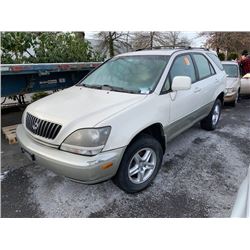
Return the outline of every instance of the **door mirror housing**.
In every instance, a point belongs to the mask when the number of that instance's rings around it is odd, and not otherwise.
[[[175,76],[172,82],[172,90],[175,91],[183,90],[187,90],[191,88],[191,78],[187,76]]]

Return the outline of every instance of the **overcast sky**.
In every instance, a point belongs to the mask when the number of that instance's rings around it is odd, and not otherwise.
[[[203,46],[205,41],[203,40],[205,39],[197,37],[198,32],[182,32],[182,34],[188,37],[192,42],[191,46],[192,45],[194,47],[198,47]],[[86,38],[88,39],[92,39],[96,38],[93,36],[98,32],[96,31],[92,31],[94,32],[88,31],[86,33],[85,31]]]

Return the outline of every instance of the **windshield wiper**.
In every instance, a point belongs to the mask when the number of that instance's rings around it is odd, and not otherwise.
[[[83,84],[85,83],[82,84],[80,85],[88,88],[101,89],[102,89],[102,85],[96,85],[98,84],[93,85]]]
[[[141,93],[141,90],[137,89],[139,90],[130,90],[120,87],[112,86],[107,84],[101,85],[97,84],[93,85],[85,84],[84,83],[80,85],[88,88],[100,89],[105,90],[107,90],[120,92],[133,93]]]
[[[137,89],[139,90],[130,90],[120,87],[112,86],[107,84],[103,84],[105,85],[102,85],[102,89],[107,89],[113,91],[121,92],[132,93],[141,93],[141,90]]]

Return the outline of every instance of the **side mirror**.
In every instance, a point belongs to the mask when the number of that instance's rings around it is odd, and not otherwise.
[[[172,82],[172,90],[174,91],[183,90],[187,90],[191,88],[191,78],[187,76],[178,76],[174,77],[174,78]]]

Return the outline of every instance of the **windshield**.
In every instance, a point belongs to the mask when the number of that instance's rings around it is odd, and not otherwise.
[[[237,78],[239,75],[238,66],[236,65],[224,64],[223,66],[228,77]]]
[[[86,87],[97,88],[110,88],[110,90],[125,92],[147,94],[151,92],[159,81],[162,74],[166,66],[170,56],[158,55],[137,55],[135,56],[123,56],[114,58],[105,63],[84,79],[80,84]]]

